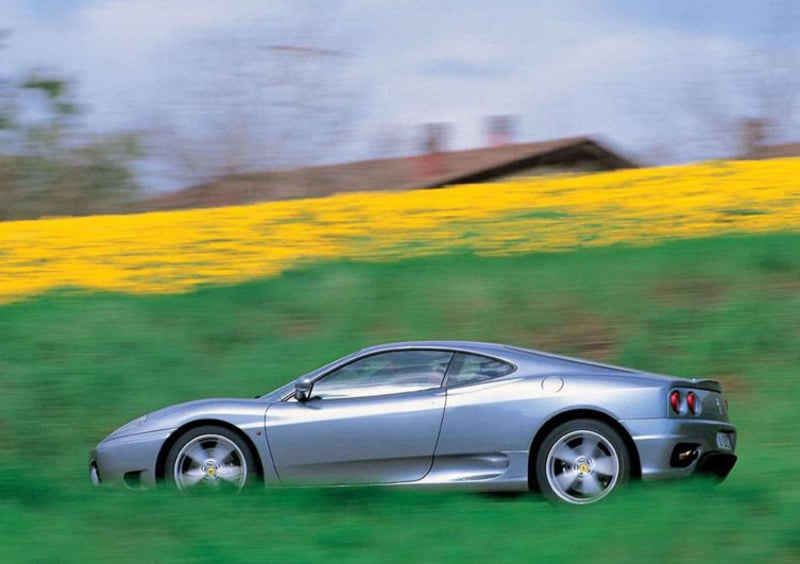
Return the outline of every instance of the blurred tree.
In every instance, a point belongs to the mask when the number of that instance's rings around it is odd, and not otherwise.
[[[713,68],[705,68],[696,61],[692,62],[685,98],[685,105],[689,119],[700,132],[699,142],[710,156],[719,158],[753,153],[763,146],[796,136],[798,132],[795,120],[800,99],[800,46],[797,41],[800,31],[797,7],[794,2],[782,2],[770,3],[771,12],[767,17],[769,24],[759,39],[743,44],[739,50],[725,54]]]
[[[696,24],[704,19],[708,21],[709,32],[701,35],[686,51],[673,53],[671,58],[641,72],[657,74],[656,82],[663,85],[663,89],[636,91],[636,81],[631,84],[632,96],[624,102],[633,119],[650,131],[639,140],[641,162],[660,163],[713,158],[729,158],[757,152],[759,147],[800,138],[800,19],[800,6],[793,0],[777,0],[765,4],[758,17],[764,24],[760,32],[730,42],[714,35],[712,22],[719,14],[703,3],[686,4],[686,17]]]
[[[10,98],[10,78],[0,75],[0,134],[6,131],[10,128],[11,124],[12,104]],[[5,47],[5,40],[11,33],[6,30],[0,30],[0,51]]]
[[[14,107],[12,81],[8,76],[0,75],[0,221],[10,216],[11,201],[13,197],[12,186],[10,178],[11,170],[11,161],[9,147],[9,139],[13,124]],[[0,30],[0,50],[5,48],[5,40],[11,33],[6,30]]]
[[[363,107],[365,91],[348,71],[352,54],[345,45],[353,35],[342,32],[335,2],[298,4],[287,21],[276,18],[267,25],[256,23],[250,31],[244,30],[234,35],[210,35],[186,47],[185,56],[175,49],[169,54],[178,61],[186,79],[176,80],[171,76],[163,80],[165,105],[171,106],[155,118],[154,150],[169,161],[181,184],[204,182],[241,173],[303,167],[343,159]],[[171,115],[171,123],[164,118]]]
[[[36,70],[17,83],[7,78],[1,85],[4,103],[0,107],[0,127],[3,133],[2,166],[0,173],[0,220],[33,218],[50,215],[81,215],[123,210],[135,198],[139,189],[131,169],[131,162],[142,155],[135,135],[128,133],[89,136],[78,127],[81,109],[73,94],[70,82],[54,72]]]

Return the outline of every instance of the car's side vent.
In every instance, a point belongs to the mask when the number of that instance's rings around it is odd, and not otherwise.
[[[141,489],[141,477],[142,471],[132,471],[124,474],[123,479],[126,486],[131,489]]]

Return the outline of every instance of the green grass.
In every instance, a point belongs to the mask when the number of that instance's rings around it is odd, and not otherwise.
[[[795,478],[800,454],[796,424],[800,394],[800,236],[784,235],[677,242],[650,248],[606,248],[567,253],[496,258],[453,256],[377,264],[334,262],[289,272],[278,278],[232,287],[206,288],[187,295],[138,297],[65,291],[0,308],[0,544],[5,561],[250,561],[270,558],[276,561],[510,561],[591,559],[595,561],[795,561],[800,559],[800,489]],[[188,498],[162,491],[137,493],[90,489],[86,471],[87,451],[108,432],[131,418],[170,403],[211,396],[251,396],[269,391],[297,375],[363,345],[392,340],[431,338],[492,340],[540,348],[679,375],[717,377],[723,381],[740,434],[739,463],[725,483],[716,489],[692,482],[632,486],[594,507],[557,508],[527,496],[511,500],[464,494],[373,489],[252,491],[232,499]]]

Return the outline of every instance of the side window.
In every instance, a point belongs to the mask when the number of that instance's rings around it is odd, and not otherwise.
[[[447,384],[449,387],[479,382],[506,375],[515,370],[513,366],[498,360],[476,355],[461,353],[456,353],[447,374]]]
[[[325,399],[373,396],[416,391],[440,387],[453,354],[445,351],[416,350],[396,351],[378,354],[357,360],[332,372],[315,383],[311,396]]]

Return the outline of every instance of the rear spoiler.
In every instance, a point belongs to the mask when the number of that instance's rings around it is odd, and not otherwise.
[[[684,388],[692,388],[710,391],[720,393],[722,393],[722,387],[719,381],[711,379],[682,379],[680,380],[676,380],[671,383],[671,387]]]

